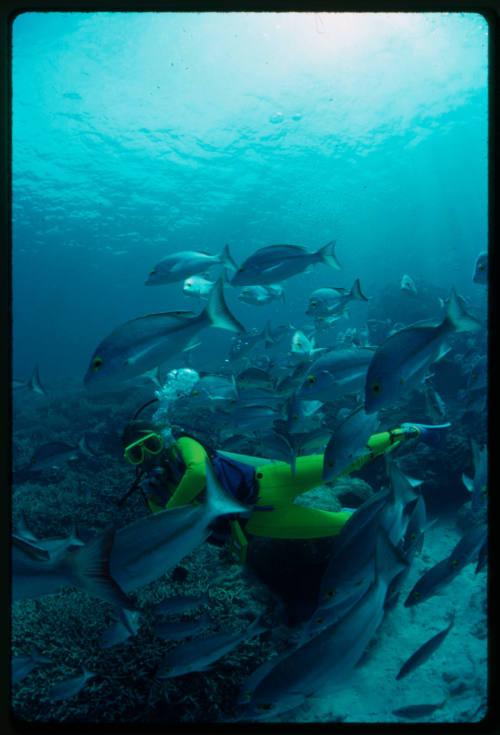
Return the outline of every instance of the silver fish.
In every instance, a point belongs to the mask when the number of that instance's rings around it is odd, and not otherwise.
[[[234,426],[240,430],[244,429],[259,428],[265,427],[268,428],[272,425],[274,421],[280,418],[281,412],[267,405],[259,404],[252,404],[246,405],[236,404],[233,409],[232,413],[228,414],[223,424],[225,426]]]
[[[111,574],[123,590],[128,593],[160,577],[207,539],[211,532],[210,525],[218,516],[235,513],[245,513],[250,509],[225,492],[216,477],[213,469],[207,458],[206,463],[206,500],[203,504],[174,507],[139,519],[118,530],[116,534],[111,555]]]
[[[417,295],[418,293],[417,289],[413,280],[408,274],[403,274],[401,282],[401,287],[400,285],[401,290]]]
[[[211,290],[213,287],[215,282],[206,279],[200,276],[191,276],[184,280],[183,289],[184,294],[201,299],[207,299]]]
[[[405,506],[415,500],[416,496],[415,486],[394,466],[391,471],[391,492],[381,491],[364,503],[347,521],[336,540],[326,569],[321,580],[318,606],[309,624],[305,626],[304,634],[320,629],[340,619],[362,596],[373,582],[375,571],[373,561],[377,538],[381,528],[394,546],[398,545],[404,536],[409,519],[404,513]]]
[[[166,257],[157,264],[150,273],[144,285],[150,286],[163,285],[183,280],[195,274],[205,271],[208,267],[219,264],[237,270],[237,267],[229,251],[227,243],[222,252],[217,255],[212,255],[197,251],[183,251],[177,252]]]
[[[133,607],[126,596],[109,574],[109,560],[114,537],[114,529],[109,529],[80,548],[69,547],[64,545],[50,552],[30,542],[13,536],[12,542],[12,591],[13,599],[22,599],[56,593],[61,587],[72,586],[82,589],[92,596],[105,600],[115,606],[128,608]]]
[[[334,431],[325,450],[322,476],[323,480],[328,481],[344,472],[353,462],[356,458],[368,452],[366,445],[370,437],[376,430],[379,424],[377,415],[367,415],[362,406],[347,417]]]
[[[360,282],[357,278],[348,292],[346,288],[323,288],[315,290],[310,296],[309,305],[306,314],[316,317],[331,317],[345,315],[347,304],[352,300],[368,301],[361,291]]]
[[[481,324],[466,312],[459,303],[454,289],[452,289],[447,315],[439,325],[417,324],[398,331],[383,342],[374,353],[367,372],[365,390],[365,409],[367,413],[372,413],[393,402],[407,389],[413,387],[421,379],[431,364],[442,357],[450,349],[444,345],[449,335],[455,331],[463,331],[481,329]]]
[[[210,326],[214,326],[236,332],[245,332],[244,328],[234,317],[228,309],[223,296],[222,282],[220,278],[211,291],[206,308],[197,317],[183,312],[171,312],[149,315],[131,320],[118,327],[101,342],[95,351],[84,379],[85,387],[98,389],[114,385],[117,381],[130,379],[164,362],[169,358],[189,348],[199,331]]]
[[[190,636],[196,635],[210,626],[211,620],[207,613],[203,613],[198,619],[192,620],[170,621],[158,621],[155,623],[154,630],[155,635],[166,640],[181,640]]]
[[[487,388],[488,383],[488,359],[487,355],[481,355],[475,362],[469,373],[467,381],[467,391],[473,391],[479,390]]]
[[[38,471],[51,468],[59,468],[60,464],[70,460],[77,459],[79,455],[90,456],[96,456],[95,452],[90,448],[85,437],[83,437],[76,446],[66,442],[58,441],[46,443],[36,448],[31,458],[29,464],[23,469],[28,469]]]
[[[311,366],[305,378],[297,391],[297,396],[301,398],[314,398],[326,402],[333,401],[344,395],[361,389],[364,384],[368,366],[374,355],[373,351],[365,348],[357,348],[355,349],[346,349],[332,350],[319,357]]]
[[[326,351],[327,347],[315,347],[315,341],[313,336],[310,340],[301,330],[298,330],[293,334],[289,356],[291,358],[296,362],[302,362],[317,358],[319,353]]]
[[[412,654],[402,666],[395,678],[399,680],[404,677],[424,663],[437,649],[441,645],[453,626],[454,622],[454,615],[447,627],[429,639]]]
[[[243,262],[231,280],[233,286],[272,284],[303,272],[311,266],[317,263],[323,263],[337,269],[341,268],[334,251],[336,241],[332,241],[314,253],[303,247],[295,245],[273,245],[259,249]]]
[[[377,538],[376,551],[376,579],[369,589],[350,611],[335,624],[328,627],[307,642],[287,654],[280,656],[271,670],[266,665],[264,676],[250,692],[247,684],[242,685],[249,701],[244,709],[252,717],[269,713],[278,714],[302,703],[310,696],[318,692],[327,682],[332,683],[344,677],[356,665],[383,619],[383,606],[387,588],[391,580],[405,565],[385,535],[381,533]]]
[[[49,695],[53,701],[58,701],[69,698],[78,694],[88,681],[96,676],[96,674],[88,670],[82,664],[82,674],[61,682],[52,686]]]
[[[465,486],[471,495],[471,508],[472,512],[477,512],[483,505],[486,497],[488,478],[488,450],[486,445],[481,450],[477,443],[472,438],[471,442],[473,455],[474,473],[474,478],[469,477],[463,473],[462,480]]]
[[[11,677],[12,685],[15,686],[21,682],[38,664],[50,664],[54,662],[42,655],[36,646],[32,644],[31,648],[31,652],[29,656],[18,656],[12,657],[11,664]]]
[[[159,666],[156,677],[162,679],[172,678],[196,671],[205,671],[220,658],[228,653],[244,641],[264,632],[266,628],[260,624],[260,620],[256,619],[249,627],[245,626],[243,630],[237,633],[215,633],[209,636],[195,639],[183,644],[168,652]]]
[[[400,717],[413,720],[418,719],[427,718],[435,712],[435,711],[444,707],[449,698],[448,696],[441,703],[433,704],[425,704],[411,705],[393,710],[392,713]]]
[[[253,367],[249,367],[237,375],[236,380],[238,387],[245,390],[254,389],[254,388],[272,390],[274,385],[274,379],[269,371]]]
[[[487,533],[487,524],[480,524],[471,529],[461,538],[448,557],[442,560],[426,571],[415,584],[404,603],[405,607],[413,606],[426,600],[456,577],[467,564],[473,561],[484,543]]]
[[[193,595],[175,596],[167,598],[153,608],[156,615],[168,615],[181,614],[192,610],[202,605],[206,605],[210,603],[210,599],[207,592],[206,592],[201,595]]]
[[[139,612],[130,610],[122,609],[120,618],[110,625],[102,635],[99,641],[99,646],[104,649],[116,645],[125,641],[137,633],[139,626]]]
[[[314,400],[306,400],[298,398],[296,395],[292,395],[287,402],[287,409],[286,430],[288,434],[295,434],[308,431],[310,429],[317,428],[324,416],[319,411],[323,405],[322,401]]]
[[[284,291],[282,286],[275,284],[270,284],[266,286],[262,285],[245,286],[238,296],[239,300],[252,305],[259,306],[267,305],[268,304],[275,300],[279,300],[284,304]]]
[[[488,252],[481,252],[478,256],[475,263],[474,270],[473,278],[473,282],[478,283],[483,285],[487,285],[488,281]]]

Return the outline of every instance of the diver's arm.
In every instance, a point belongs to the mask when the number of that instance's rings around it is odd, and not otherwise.
[[[376,457],[388,451],[391,451],[405,441],[411,438],[415,438],[419,436],[419,432],[412,431],[407,428],[396,428],[389,431],[373,434],[369,439],[366,445],[370,452],[357,458],[352,464],[337,477],[343,476],[360,469],[365,465]]]
[[[168,502],[165,507],[170,508],[188,504],[205,488],[206,482],[206,473],[205,462],[208,455],[202,445],[189,437],[181,437],[175,444],[173,451],[177,449],[180,453],[184,462],[186,469],[174,493]]]

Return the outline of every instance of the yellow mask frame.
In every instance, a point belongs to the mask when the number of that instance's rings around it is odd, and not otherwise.
[[[145,456],[145,452],[151,455],[157,455],[161,453],[164,445],[162,436],[155,432],[151,432],[129,444],[124,450],[124,458],[132,465],[137,466],[143,463]]]

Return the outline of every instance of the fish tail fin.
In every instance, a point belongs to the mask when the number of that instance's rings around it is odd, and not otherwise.
[[[230,268],[237,272],[238,268],[235,262],[230,253],[229,249],[229,245],[226,243],[223,250],[220,255],[221,262],[225,267]]]
[[[67,556],[73,575],[76,586],[82,588],[90,595],[106,601],[115,606],[130,609],[134,606],[111,576],[110,571],[110,558],[115,532],[114,528],[109,528],[100,535],[75,551],[69,551]]]
[[[245,505],[226,492],[220,483],[217,477],[210,461],[206,458],[206,474],[207,512],[214,518],[221,515],[236,513],[244,513],[251,509],[251,506]]]
[[[258,615],[251,623],[247,630],[247,638],[253,637],[259,635],[267,630],[267,627],[263,625],[261,621],[262,619],[262,615]]]
[[[326,264],[333,268],[337,269],[341,269],[341,265],[337,259],[334,251],[336,243],[336,241],[332,240],[323,247],[316,251],[315,255]]]
[[[87,680],[96,676],[96,673],[91,671],[83,664],[81,664],[81,666],[82,672]]]
[[[205,312],[212,326],[237,332],[244,332],[246,331],[242,324],[231,314],[224,299],[222,279],[219,278],[211,290]]]
[[[378,533],[376,543],[376,579],[381,580],[388,586],[393,578],[400,572],[409,567],[408,563],[398,551],[396,547],[391,543],[387,534],[384,530]]]
[[[38,363],[35,363],[32,375],[28,383],[28,387],[35,392],[43,395],[47,395],[47,393],[40,381]]]
[[[403,506],[419,497],[419,491],[416,489],[424,482],[408,476],[401,470],[393,459],[389,453],[385,455],[387,469],[391,482],[395,498],[399,499]]]
[[[350,291],[349,295],[350,299],[367,301],[370,300],[366,297],[365,297],[361,290],[359,277],[353,284]]]
[[[83,436],[78,443],[78,447],[79,447],[83,454],[94,457],[97,456],[95,452],[90,448],[86,435],[83,435]]]
[[[443,323],[449,323],[454,331],[473,331],[481,328],[481,323],[475,318],[467,312],[459,301],[454,287],[453,286],[450,295],[447,314]]]
[[[462,481],[468,492],[472,494],[474,490],[473,481],[472,479],[463,473],[462,474]]]
[[[37,663],[44,664],[42,663],[50,664],[54,662],[52,660],[42,655],[39,649],[32,643],[31,652],[31,656],[33,661]]]
[[[262,337],[264,338],[266,347],[274,344],[275,342],[274,338],[272,337],[271,330],[270,321],[268,320],[262,333]]]

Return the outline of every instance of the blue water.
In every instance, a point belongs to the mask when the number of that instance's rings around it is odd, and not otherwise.
[[[487,76],[488,25],[482,16],[474,14],[287,14],[29,13],[18,16],[13,24],[13,240],[14,376],[28,377],[36,360],[43,376],[84,375],[95,346],[114,326],[138,315],[178,308],[194,308],[179,286],[147,288],[142,285],[152,267],[166,254],[184,248],[218,253],[227,241],[237,262],[259,247],[284,242],[316,249],[335,238],[341,274],[322,267],[285,283],[292,317],[303,314],[311,290],[328,285],[349,287],[357,276],[369,296],[388,284],[398,284],[403,274],[475,298],[482,288],[470,282],[477,252],[487,249]],[[244,324],[263,325],[266,316],[229,296],[228,301]]]
[[[119,504],[136,476],[124,459],[121,432],[140,406],[153,398],[159,386],[144,380],[94,394],[82,384],[95,349],[115,328],[136,317],[174,310],[200,312],[206,302],[183,295],[183,281],[149,288],[144,283],[153,267],[166,256],[186,249],[218,254],[227,243],[238,266],[260,247],[291,243],[315,251],[334,239],[340,271],[321,264],[281,282],[286,298],[263,307],[241,302],[238,288],[223,287],[228,308],[252,335],[269,323],[287,335],[270,349],[261,341],[245,360],[231,360],[234,333],[220,329],[204,329],[193,352],[171,356],[161,369],[189,367],[231,380],[249,366],[268,368],[274,387],[267,400],[274,407],[278,382],[292,373],[291,337],[298,329],[329,350],[348,346],[355,328],[357,344],[376,349],[389,334],[421,319],[440,324],[452,286],[481,328],[449,336],[450,352],[430,365],[430,384],[445,406],[445,419],[429,406],[428,385],[405,390],[380,410],[381,432],[405,421],[452,425],[440,444],[410,443],[393,452],[405,473],[420,480],[430,525],[405,582],[357,666],[291,713],[268,718],[287,722],[401,722],[393,710],[409,705],[444,704],[419,721],[474,722],[487,712],[487,565],[476,571],[477,554],[455,580],[416,609],[402,604],[423,572],[449,555],[467,530],[486,519],[487,508],[480,482],[472,506],[466,484],[474,475],[473,451],[483,450],[480,477],[486,478],[487,414],[487,284],[472,281],[477,257],[488,249],[488,23],[475,13],[28,13],[18,15],[12,26],[12,196],[13,378],[26,382],[37,364],[45,395],[14,384],[12,521],[19,534],[23,520],[38,539],[66,537],[75,520],[85,542],[111,525],[118,529],[149,513],[138,491]],[[247,569],[232,564],[226,548],[203,542],[170,572],[132,594],[141,614],[137,635],[103,650],[100,642],[112,621],[110,604],[71,584],[58,594],[17,599],[12,606],[12,656],[28,656],[33,643],[53,664],[40,664],[12,692],[12,712],[23,721],[204,723],[238,717],[238,688],[262,662],[281,650],[314,608],[320,579],[333,539],[273,539],[251,536]],[[239,647],[212,670],[162,682],[154,676],[169,644],[155,636],[153,608],[168,596],[206,593],[214,631],[243,631],[257,615],[271,632]],[[210,405],[185,396],[170,407],[170,418],[211,447],[272,457],[252,425],[226,424],[232,407],[209,412]],[[358,472],[305,494],[304,504],[327,510],[354,509],[390,482],[380,457]],[[351,288],[356,278],[369,301],[350,301],[346,315],[326,330],[305,314],[312,291],[325,287]],[[447,624],[455,614],[454,629],[429,661],[400,682],[394,678],[408,656]],[[332,430],[365,396],[359,387],[324,404],[322,426]],[[50,687],[79,674],[82,664],[97,675],[77,695],[55,702]],[[51,442],[66,442],[71,450],[40,469],[33,465],[36,455]],[[416,295],[400,289],[404,273],[416,283]],[[75,448],[84,435],[95,457]],[[223,272],[216,265],[207,272],[213,281]]]

